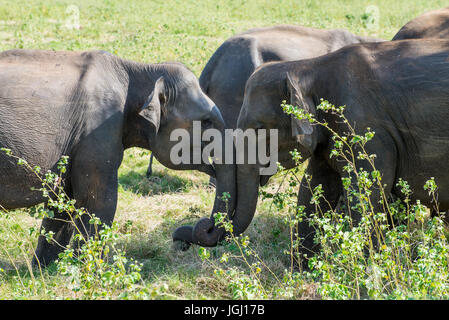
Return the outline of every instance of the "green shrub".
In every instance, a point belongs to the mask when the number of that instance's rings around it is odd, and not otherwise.
[[[41,167],[31,167],[28,162],[12,154],[11,149],[1,148],[4,153],[17,160],[17,164],[34,173],[41,182],[41,188],[38,189],[47,200],[46,205],[29,208],[29,214],[36,219],[53,218],[56,212],[67,212],[76,231],[72,244],[61,253],[56,263],[56,272],[61,276],[70,280],[71,298],[82,299],[134,299],[147,297],[148,290],[142,286],[142,278],[140,273],[142,265],[131,259],[127,259],[125,251],[120,249],[119,242],[130,234],[119,235],[117,224],[113,222],[112,226],[103,225],[99,219],[85,209],[77,207],[75,199],[70,199],[64,191],[63,178],[68,162],[68,157],[63,156],[57,164],[58,174],[48,171],[41,175]],[[23,295],[31,295],[30,289],[35,292],[36,282],[28,253],[23,251],[32,281],[25,283],[17,267],[17,276]],[[87,215],[89,219],[89,224],[93,225],[95,232],[93,236],[87,238],[76,222],[82,217]],[[45,236],[47,241],[52,241],[54,233],[41,230],[39,234]],[[41,284],[45,285],[46,279],[42,273],[42,269],[39,263],[37,267],[41,275]],[[10,217],[4,208],[0,213],[3,217]],[[30,235],[36,232],[34,226],[28,230]],[[18,247],[22,249],[24,240],[19,240]],[[8,235],[14,235],[13,230],[9,230]],[[54,295],[50,291],[46,294]]]
[[[274,274],[251,248],[248,236],[235,237],[231,234],[226,241],[236,244],[239,249],[237,254],[225,251],[220,260],[220,266],[211,260],[206,249],[199,250],[201,258],[211,263],[221,277],[226,277],[234,297],[240,299],[287,299],[300,297],[310,283],[315,284],[317,293],[324,299],[449,299],[449,249],[444,222],[441,216],[429,217],[429,209],[418,201],[411,203],[412,190],[406,181],[399,179],[397,185],[402,193],[402,199],[392,200],[390,195],[385,194],[381,173],[374,166],[375,155],[367,154],[365,146],[376,135],[369,127],[364,134],[357,134],[344,116],[345,107],[336,107],[323,99],[318,109],[336,115],[348,128],[347,135],[341,136],[333,131],[327,123],[321,122],[298,107],[282,103],[284,111],[301,119],[306,119],[315,125],[327,128],[333,135],[334,147],[330,155],[344,161],[348,177],[342,177],[342,183],[352,202],[331,208],[323,195],[322,186],[310,187],[311,176],[305,176],[313,196],[311,202],[315,206],[315,210],[306,214],[304,206],[297,206],[297,188],[300,182],[298,175],[299,167],[289,170],[275,194],[261,190],[261,196],[272,201],[274,209],[280,211],[288,208],[290,215],[284,220],[290,231],[290,246],[284,250],[291,262],[282,274]],[[300,240],[296,226],[303,219],[307,219],[317,232],[313,242],[320,245],[320,252],[309,258],[300,254]],[[434,204],[434,211],[438,212],[438,189],[434,178],[430,178],[423,187],[427,190]],[[224,214],[218,214],[216,223],[232,232],[232,224]],[[365,159],[370,165],[369,170],[359,169],[355,164],[357,159]],[[352,222],[349,210],[356,210],[362,215],[359,224]],[[228,266],[231,259],[243,261],[243,267],[239,269]],[[291,154],[298,165],[302,162],[300,154],[295,149]],[[381,213],[376,211],[372,201],[378,201],[383,204]],[[370,197],[375,187],[379,190],[380,199]]]

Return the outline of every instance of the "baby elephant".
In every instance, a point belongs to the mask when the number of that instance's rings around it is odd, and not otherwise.
[[[244,100],[237,127],[244,131],[248,129],[278,129],[278,160],[284,168],[292,168],[295,164],[291,159],[290,152],[296,148],[309,163],[306,172],[312,177],[311,188],[322,185],[323,195],[334,208],[340,197],[348,198],[342,186],[342,178],[349,177],[344,168],[345,163],[330,156],[334,143],[329,129],[286,115],[280,105],[284,99],[312,114],[321,122],[327,122],[330,128],[343,137],[348,127],[335,115],[316,109],[322,97],[337,106],[346,106],[344,114],[358,134],[364,134],[369,126],[375,133],[374,138],[365,146],[367,154],[376,154],[375,165],[382,175],[382,183],[386,185],[385,194],[401,194],[396,185],[399,178],[407,181],[414,192],[412,200],[420,200],[424,205],[432,206],[431,199],[423,187],[427,179],[434,177],[439,189],[440,210],[449,210],[449,128],[447,124],[449,113],[449,40],[409,40],[378,43],[354,44],[320,57],[303,61],[282,62],[266,64],[253,73],[246,84]],[[265,181],[260,174],[261,164],[237,164],[237,201],[232,222],[236,236],[245,231],[254,215],[258,198],[258,186]],[[314,250],[314,229],[310,227],[306,218],[298,227],[304,254]],[[297,204],[305,206],[307,215],[314,212],[310,191],[305,188],[307,183],[303,178]],[[357,159],[356,168],[370,168],[365,159]],[[378,205],[379,194],[373,190],[371,204]],[[361,217],[354,211],[353,219],[357,221]]]
[[[32,166],[40,166],[43,172],[56,169],[58,160],[64,155],[69,157],[68,169],[63,178],[64,191],[75,200],[78,207],[82,207],[109,226],[113,221],[117,203],[118,178],[117,174],[125,148],[140,147],[151,150],[160,162],[170,168],[184,170],[198,170],[217,177],[219,193],[228,192],[233,196],[235,170],[233,166],[217,165],[201,162],[173,163],[169,153],[176,141],[171,141],[170,134],[175,128],[183,128],[190,133],[195,120],[205,122],[205,128],[224,130],[224,122],[215,104],[202,92],[197,78],[186,67],[179,63],[143,64],[124,60],[104,52],[63,52],[28,50],[12,50],[0,53],[0,147],[10,149],[14,155],[24,159]],[[46,200],[40,191],[31,190],[40,187],[40,181],[31,173],[18,166],[12,158],[0,152],[0,206],[4,209],[12,209],[36,205]],[[68,244],[74,230],[67,212],[58,212],[53,219],[45,218],[41,226],[48,232],[54,232],[54,240],[49,243],[42,235],[39,239],[36,254],[37,260],[43,264],[49,264]],[[85,218],[77,221],[79,229],[91,237],[93,230]],[[213,209],[222,211],[226,204],[218,198]],[[190,155],[201,152],[192,145]]]

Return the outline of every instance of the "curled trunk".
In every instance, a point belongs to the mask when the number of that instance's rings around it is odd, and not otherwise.
[[[232,207],[228,208],[228,214],[233,226],[233,235],[238,236],[246,230],[251,222],[255,214],[258,197],[259,184],[260,178],[258,166],[254,165],[237,165],[236,175],[237,187],[237,198],[230,202],[235,205],[235,211],[233,215]],[[178,228],[175,232],[173,239],[186,241],[180,238],[182,234],[190,234],[190,230],[192,231],[189,243],[194,243],[202,246],[211,247],[216,246],[219,241],[225,236],[225,232],[224,228],[219,228],[215,226],[214,217],[217,212],[226,212],[221,210],[223,203],[217,199],[223,189],[221,180],[227,176],[221,176],[217,171],[217,191],[214,209],[210,218],[202,218],[194,227],[186,226]],[[184,245],[182,249],[184,250],[189,247]]]
[[[214,123],[214,127],[221,131],[222,135],[223,164],[215,164],[215,176],[217,181],[216,190],[216,194],[214,204],[210,218],[202,218],[194,227],[190,226],[184,226],[177,228],[173,234],[173,241],[180,241],[185,243],[180,247],[184,250],[187,250],[189,244],[193,243],[205,246],[215,246],[219,240],[224,236],[224,229],[215,227],[214,218],[217,213],[227,213],[228,217],[231,217],[235,209],[236,195],[236,168],[234,164],[224,164],[224,152],[226,152],[224,122],[217,108],[216,107],[215,117],[211,119]],[[223,200],[223,193],[229,194],[229,199]]]

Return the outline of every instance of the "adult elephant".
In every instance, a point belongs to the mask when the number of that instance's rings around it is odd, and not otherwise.
[[[421,38],[436,38],[449,39],[449,7],[441,9],[428,12],[412,20],[402,27],[392,40],[416,39]]]
[[[334,208],[340,196],[345,196],[341,179],[347,176],[343,162],[330,156],[334,143],[330,131],[321,126],[313,126],[306,121],[300,121],[285,114],[280,106],[281,101],[286,100],[312,114],[321,122],[327,122],[332,130],[342,136],[349,130],[338,117],[317,109],[321,97],[338,106],[347,106],[344,114],[350,124],[355,124],[357,134],[364,134],[368,127],[375,132],[374,138],[364,146],[368,154],[376,154],[375,165],[382,175],[382,182],[385,186],[385,194],[402,195],[395,185],[399,178],[407,180],[413,192],[413,200],[419,199],[425,205],[432,206],[431,199],[423,187],[427,179],[433,176],[439,187],[440,210],[449,210],[449,166],[446,161],[449,156],[449,129],[446,122],[449,112],[449,40],[425,39],[351,45],[329,54],[304,61],[269,63],[256,70],[247,82],[243,105],[238,120],[238,128],[242,130],[255,129],[278,129],[278,160],[286,169],[294,167],[290,152],[296,148],[305,159],[310,159],[306,171],[312,178],[310,183],[312,190],[321,183],[324,196]],[[237,201],[233,220],[234,234],[237,235],[246,230],[253,218],[257,202],[259,185],[267,181],[259,173],[261,165],[257,163],[237,165]],[[304,254],[315,250],[313,239],[315,233],[306,219],[298,227]],[[305,213],[313,213],[315,208],[311,203],[311,195],[304,178],[299,189],[298,204],[305,206]],[[357,169],[371,167],[363,160],[356,160]],[[377,200],[378,195],[373,191],[371,204],[380,205]],[[360,218],[355,211],[354,219]]]
[[[353,43],[372,42],[384,41],[375,38],[365,37],[355,35],[346,30],[341,29],[327,30],[291,25],[280,25],[276,26],[251,29],[228,39],[220,46],[207,63],[200,76],[200,85],[203,90],[217,105],[225,121],[227,128],[236,129],[237,120],[243,100],[245,84],[247,80],[256,68],[267,62],[276,61],[287,61],[313,58],[336,50]],[[152,170],[151,161],[147,171],[147,176],[151,175]]]
[[[40,166],[43,172],[56,169],[58,160],[64,155],[69,156],[69,165],[63,180],[65,192],[76,200],[76,205],[95,215],[106,225],[111,225],[116,210],[118,181],[118,169],[122,160],[124,150],[131,147],[140,147],[151,150],[160,162],[170,168],[182,170],[197,170],[216,176],[218,181],[218,192],[235,193],[235,167],[230,165],[212,165],[208,163],[179,163],[171,160],[170,150],[178,141],[172,141],[170,136],[174,129],[183,128],[192,136],[192,121],[201,121],[203,129],[214,128],[224,132],[224,122],[218,108],[202,91],[197,78],[186,67],[179,63],[143,64],[125,60],[104,52],[62,52],[31,50],[12,50],[0,53],[0,147],[10,149],[14,155],[24,159],[33,166]],[[36,205],[46,200],[40,191],[31,190],[40,187],[40,181],[31,173],[19,167],[12,158],[0,151],[0,206],[6,210]],[[42,228],[49,232],[54,232],[54,239],[48,243],[43,235],[39,237],[34,263],[49,264],[67,246],[74,230],[67,212],[55,213],[54,219],[44,218]],[[76,222],[88,237],[94,233],[84,217]],[[217,197],[213,210],[225,211],[225,203]],[[191,144],[190,156],[202,151]],[[233,205],[228,203],[231,211]]]

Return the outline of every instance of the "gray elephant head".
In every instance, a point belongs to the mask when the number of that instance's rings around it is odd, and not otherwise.
[[[306,91],[312,84],[305,79],[298,79],[291,75],[296,73],[289,73],[289,63],[270,63],[258,69],[249,79],[246,84],[244,100],[238,120],[237,128],[243,131],[251,129],[258,131],[262,129],[269,130],[277,130],[277,147],[265,145],[265,150],[270,150],[270,158],[275,156],[273,152],[277,152],[276,159],[284,168],[289,169],[297,165],[290,154],[295,149],[301,153],[303,161],[307,159],[314,153],[320,137],[320,130],[305,120],[301,121],[294,117],[286,114],[281,107],[281,102],[285,100],[286,102],[299,107],[312,114],[316,114],[315,98]],[[267,165],[260,163],[259,159],[253,164],[248,163],[248,148],[245,148],[245,162],[237,165],[237,173],[236,177],[237,187],[237,200],[234,215],[232,219],[234,236],[244,232],[253,219],[257,203],[259,187],[267,183],[272,174],[261,174],[261,169]],[[265,140],[266,145],[276,141]],[[258,148],[263,147],[258,144]]]
[[[177,170],[198,170],[216,177],[217,181],[216,198],[212,212],[212,216],[219,212],[232,212],[234,207],[233,202],[235,198],[235,166],[231,164],[226,164],[215,156],[215,163],[211,163],[203,157],[203,152],[208,143],[200,140],[206,129],[217,129],[224,138],[225,123],[217,107],[201,90],[198,79],[189,70],[179,63],[154,65],[148,72],[150,79],[156,79],[151,85],[151,90],[139,108],[133,113],[132,118],[130,132],[138,133],[132,143],[139,146],[143,146],[151,150],[160,163],[169,168]],[[194,230],[182,228],[174,234],[175,241],[179,238],[178,234],[182,234],[182,239],[188,243],[195,242],[193,238]],[[230,196],[230,200],[224,201],[220,198],[226,191]],[[225,140],[222,139],[222,150],[226,150]],[[141,90],[142,84],[132,86]],[[188,147],[180,149],[179,145]],[[142,139],[147,141],[137,141]]]
[[[265,135],[270,130],[277,130],[276,142],[269,139],[258,140],[258,144],[262,142],[268,144],[263,146],[258,145],[257,148],[264,147],[264,150],[269,150],[270,161],[264,163],[248,161],[251,156],[248,144],[242,148],[236,147],[236,158],[244,161],[237,160],[236,171],[237,194],[236,199],[231,204],[236,207],[234,211],[227,211],[232,221],[234,235],[238,235],[246,230],[253,218],[256,208],[258,196],[259,186],[266,184],[272,173],[266,174],[264,170],[270,164],[278,162],[285,168],[291,168],[296,165],[290,153],[296,148],[302,155],[304,160],[311,156],[315,149],[319,138],[319,131],[306,121],[301,121],[284,113],[280,103],[284,100],[292,104],[301,106],[308,112],[315,114],[315,106],[313,97],[305,94],[301,90],[309,85],[305,80],[303,84],[297,79],[289,75],[287,64],[269,63],[258,69],[249,79],[246,85],[244,99],[238,120],[237,127],[244,136],[246,131],[250,129],[258,133],[261,129],[265,129]],[[224,234],[224,230],[214,226],[213,219],[201,219],[194,228],[188,227],[180,227],[175,234],[181,240],[193,232],[193,242],[205,246],[215,246]],[[270,143],[276,143],[274,148]]]
[[[43,172],[55,169],[61,156],[68,155],[70,162],[64,181],[79,206],[96,215],[105,224],[112,224],[116,210],[118,185],[118,170],[123,158],[123,150],[132,147],[149,148],[163,165],[174,169],[183,170],[198,170],[216,176],[219,194],[226,192],[235,200],[235,167],[211,163],[201,155],[209,143],[201,143],[203,131],[209,127],[223,133],[224,122],[216,106],[201,90],[198,79],[186,67],[179,63],[144,64],[125,60],[102,51],[68,52],[29,50],[13,50],[0,53],[0,63],[3,71],[0,76],[2,104],[0,127],[0,145],[11,150],[19,156],[39,166]],[[0,203],[3,208],[10,209],[33,206],[47,200],[38,189],[40,182],[34,175],[17,168],[15,163],[0,153],[0,161],[5,170],[0,170],[1,179],[9,182],[0,185]],[[36,260],[47,264],[57,258],[58,254],[70,241],[74,227],[63,222],[68,220],[61,211],[57,219],[44,218],[43,223],[45,230],[55,232],[55,239],[50,243],[41,235],[36,252]],[[189,143],[178,154],[188,155],[185,161],[178,161],[172,152],[178,143],[172,133],[182,129]],[[213,212],[226,210],[225,203],[217,196]],[[81,228],[89,237],[97,231],[93,226],[83,222],[86,228]],[[199,121],[201,129],[195,142],[193,138],[195,132],[194,121]],[[232,211],[232,200],[227,204]],[[87,219],[87,215],[79,219]]]

